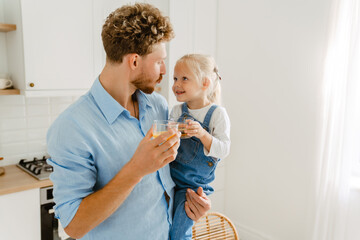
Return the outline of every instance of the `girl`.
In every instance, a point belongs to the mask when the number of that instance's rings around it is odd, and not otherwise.
[[[209,56],[198,54],[190,54],[184,56],[177,61],[174,72],[174,83],[172,89],[178,101],[184,103],[174,106],[169,117],[175,120],[189,118],[194,120],[186,120],[186,126],[185,133],[189,138],[180,139],[181,141],[176,160],[170,163],[171,173],[173,179],[176,184],[174,203],[174,213],[173,222],[170,233],[170,240],[178,240],[191,239],[193,222],[186,214],[184,206],[186,203],[186,192],[188,188],[196,191],[200,186],[208,196],[215,190],[208,184],[215,179],[214,172],[219,160],[227,156],[230,149],[230,121],[226,111],[223,107],[214,104],[219,103],[220,95],[220,78],[217,67],[213,58]]]

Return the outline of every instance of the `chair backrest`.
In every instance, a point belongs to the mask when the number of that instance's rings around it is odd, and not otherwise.
[[[225,216],[219,213],[215,212],[210,212],[198,220],[194,225],[192,229],[193,236],[192,239],[195,240],[228,240],[230,239],[235,240],[239,240],[238,235],[236,229],[231,221]]]

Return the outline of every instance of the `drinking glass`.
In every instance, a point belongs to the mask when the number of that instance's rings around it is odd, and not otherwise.
[[[170,120],[155,120],[153,124],[153,137],[155,138],[159,136],[159,135],[168,131],[168,129],[178,129],[179,122],[178,124],[177,122]]]
[[[187,116],[185,117],[180,117],[177,121],[179,124],[178,129],[181,133],[181,139],[184,139],[189,138],[191,137],[186,134],[188,133],[185,133],[186,128],[189,124],[189,120],[195,120],[192,118]]]

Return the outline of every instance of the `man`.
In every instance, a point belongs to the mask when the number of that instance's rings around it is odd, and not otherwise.
[[[109,15],[103,27],[102,38],[107,57],[106,65],[88,93],[83,96],[60,115],[48,131],[48,151],[51,157],[48,161],[55,169],[50,178],[54,182],[55,214],[60,220],[67,234],[74,238],[93,239],[167,239],[172,221],[172,211],[174,184],[170,176],[168,163],[175,159],[179,145],[180,133],[174,130],[170,130],[156,138],[152,138],[151,124],[157,119],[168,119],[168,110],[166,100],[156,93],[152,93],[156,84],[160,82],[166,71],[164,60],[166,56],[165,43],[173,38],[173,30],[168,18],[162,16],[158,9],[148,4],[136,4],[121,7]],[[189,190],[186,207],[187,215],[194,220],[199,219],[210,207],[210,201],[200,188],[197,193]]]

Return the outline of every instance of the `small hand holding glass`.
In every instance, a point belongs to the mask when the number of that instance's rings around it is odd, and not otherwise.
[[[185,132],[188,136],[193,137],[193,136],[199,138],[199,139],[203,137],[206,133],[206,130],[201,126],[199,122],[192,120],[186,120],[187,124]]]
[[[178,129],[181,133],[181,139],[182,139],[190,138],[191,137],[187,135],[185,131],[187,127],[189,122],[191,122],[189,121],[194,119],[188,116],[183,116],[185,117],[180,117],[177,121],[179,125],[178,124]]]

